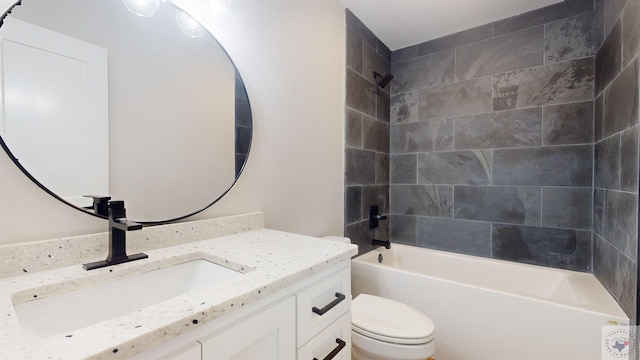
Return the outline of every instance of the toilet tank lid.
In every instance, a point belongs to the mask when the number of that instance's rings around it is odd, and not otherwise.
[[[361,294],[352,300],[352,323],[353,325],[369,332],[391,338],[406,339],[424,339],[432,336],[435,327],[433,321],[423,313],[405,304],[389,299],[367,294]]]

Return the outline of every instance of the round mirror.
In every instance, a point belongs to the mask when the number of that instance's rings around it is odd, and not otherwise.
[[[2,95],[0,106],[0,144],[26,175],[46,191],[67,204],[92,214],[92,199],[84,195],[100,195],[125,200],[129,219],[144,223],[163,223],[187,217],[205,209],[222,197],[234,184],[246,163],[252,136],[252,120],[246,89],[233,63],[215,38],[174,5],[162,1],[152,13],[136,14],[120,0],[22,0],[5,15],[0,31],[0,50]]]

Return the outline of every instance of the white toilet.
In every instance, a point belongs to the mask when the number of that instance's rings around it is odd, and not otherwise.
[[[425,360],[435,353],[435,343],[433,338],[434,330],[434,324],[431,319],[419,311],[405,304],[393,300],[366,294],[361,294],[352,300],[352,359],[357,360]]]

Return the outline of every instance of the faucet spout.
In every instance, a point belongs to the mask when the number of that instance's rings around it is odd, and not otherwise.
[[[372,245],[375,246],[383,246],[387,249],[390,249],[391,245],[390,241],[386,240],[388,241],[373,239],[372,240]]]
[[[148,258],[148,255],[141,253],[131,255],[127,255],[126,248],[126,232],[143,229],[141,224],[126,220],[126,210],[124,206],[124,201],[111,201],[109,204],[108,218],[109,222],[109,254],[105,260],[84,264],[83,266],[85,270],[90,270],[118,264],[146,258]]]
[[[114,228],[125,231],[131,231],[138,230],[142,229],[143,225],[135,222],[129,221],[125,218],[117,218],[119,219],[114,219],[112,225],[111,223],[112,228]]]

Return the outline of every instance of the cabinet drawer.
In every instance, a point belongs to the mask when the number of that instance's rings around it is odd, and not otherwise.
[[[297,334],[298,346],[302,346],[319,332],[334,322],[342,315],[349,311],[351,302],[351,292],[350,273],[349,266],[296,293],[297,305]]]
[[[333,360],[351,360],[351,315],[350,311],[341,316],[338,320],[309,341],[308,343],[298,350],[297,357],[298,360],[311,360],[315,359],[322,360],[329,357]]]

